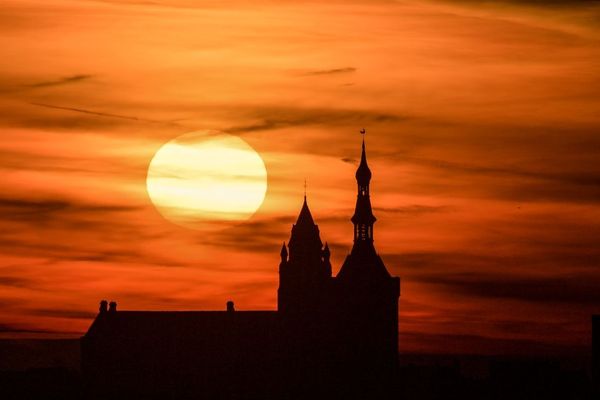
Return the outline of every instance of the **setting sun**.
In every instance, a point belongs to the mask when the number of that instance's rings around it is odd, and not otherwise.
[[[167,143],[158,150],[149,165],[147,180],[147,189],[152,202],[166,219],[183,226],[193,228],[204,222],[214,220],[231,221],[248,219],[259,208],[264,199],[267,187],[267,175],[264,163],[260,156],[241,138],[223,134],[213,135],[199,132],[183,135]]]

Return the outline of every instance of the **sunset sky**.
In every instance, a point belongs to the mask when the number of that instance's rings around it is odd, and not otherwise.
[[[224,309],[227,300],[234,300],[238,310],[275,309],[280,248],[301,208],[306,177],[308,202],[323,239],[330,244],[334,274],[352,245],[352,215],[356,193],[354,174],[360,154],[360,129],[365,127],[369,164],[373,172],[371,193],[375,216],[375,245],[391,273],[401,277],[400,352],[559,353],[575,351],[590,344],[590,314],[600,312],[600,4],[593,1],[316,1],[267,1],[134,0],[130,1],[2,0],[0,12],[0,337],[78,337],[88,328],[102,298],[118,301],[120,309],[177,310]],[[147,169],[155,153],[165,143],[190,131],[220,131],[241,137],[261,155],[267,169],[268,187],[264,203],[250,220],[213,230],[186,229],[164,219],[151,202],[146,191]]]

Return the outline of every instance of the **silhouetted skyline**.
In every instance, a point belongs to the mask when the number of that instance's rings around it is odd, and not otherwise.
[[[238,310],[275,309],[279,250],[301,207],[304,177],[311,210],[328,243],[334,275],[352,248],[353,174],[359,164],[359,128],[367,127],[370,168],[379,172],[371,190],[378,197],[372,212],[377,218],[375,244],[392,275],[403,276],[400,341],[408,352],[434,353],[572,354],[586,352],[590,336],[589,315],[599,312],[600,261],[599,116],[600,47],[597,2],[526,1],[290,2],[267,0],[258,5],[236,0],[206,3],[188,0],[122,1],[4,0],[0,17],[0,81],[0,252],[0,338],[78,338],[94,318],[98,298],[116,298],[126,309],[222,309],[231,296]],[[180,228],[161,217],[148,198],[145,186],[149,161],[163,144],[187,132],[207,129],[229,132],[247,141],[263,158],[269,177],[265,203],[250,220],[212,234]]]
[[[296,222],[292,227],[288,245],[283,243],[280,254],[277,311],[236,311],[233,300],[228,301],[224,311],[119,311],[115,301],[101,300],[98,314],[81,341],[81,369],[86,397],[102,399],[123,398],[195,398],[199,397],[232,399],[271,398],[302,399],[311,396],[334,398],[361,398],[366,395],[387,394],[395,387],[398,370],[398,302],[400,294],[400,279],[390,275],[374,246],[374,218],[370,197],[371,174],[363,138],[360,164],[355,173],[357,192],[355,210],[351,220],[353,227],[353,247],[336,276],[332,275],[329,246],[322,242],[320,232],[308,206],[306,194]]]

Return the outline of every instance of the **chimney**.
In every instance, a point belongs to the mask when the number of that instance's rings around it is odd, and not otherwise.
[[[102,300],[100,303],[100,307],[99,310],[100,314],[106,313],[108,308],[108,302],[106,300]]]
[[[111,301],[109,304],[109,312],[116,312],[117,310],[117,303],[115,301]]]
[[[228,301],[227,304],[227,312],[233,312],[235,311],[234,306],[234,302],[232,301]]]

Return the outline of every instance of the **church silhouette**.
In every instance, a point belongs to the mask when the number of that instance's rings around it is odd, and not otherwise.
[[[135,398],[178,399],[182,398],[249,399],[366,398],[383,398],[391,391],[398,365],[398,303],[400,292],[400,279],[390,275],[374,246],[374,217],[370,199],[370,182],[372,174],[369,168],[363,138],[361,158],[356,174],[358,192],[354,214],[351,219],[354,226],[353,247],[336,276],[332,276],[329,247],[321,241],[319,229],[313,219],[305,196],[297,222],[293,225],[288,245],[283,244],[280,255],[277,311],[236,311],[232,302],[228,302],[226,311],[117,311],[117,303],[101,301],[100,311],[87,332],[81,339],[82,368],[86,397],[94,399]]]

